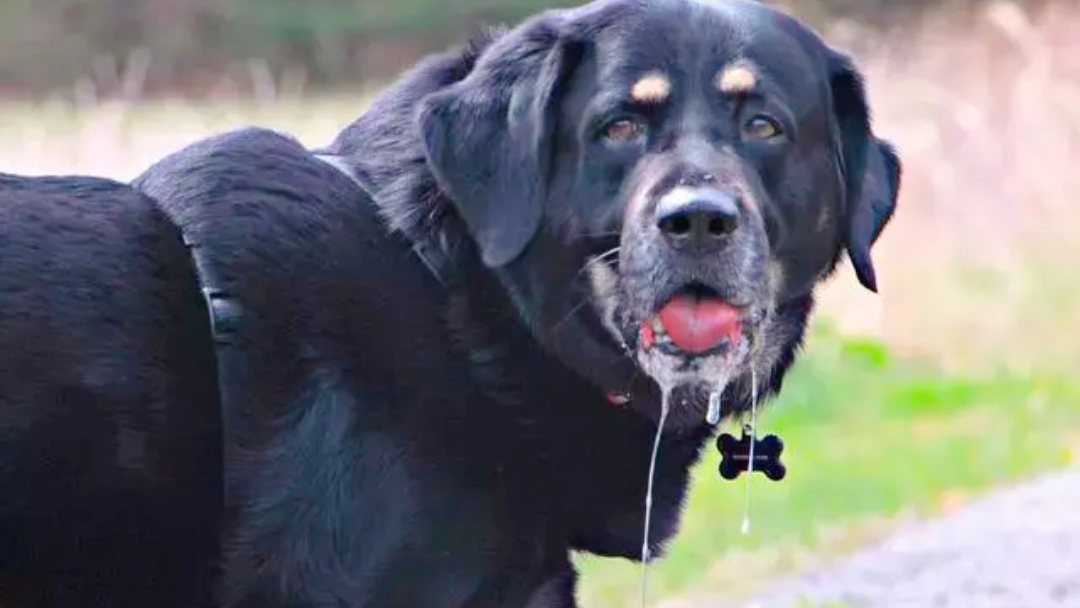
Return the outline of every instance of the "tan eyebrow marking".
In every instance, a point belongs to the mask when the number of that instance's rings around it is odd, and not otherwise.
[[[730,64],[719,71],[715,77],[714,84],[720,92],[729,95],[746,93],[754,89],[757,84],[757,77],[751,65],[747,62],[740,60]]]
[[[669,78],[663,74],[658,72],[652,72],[639,79],[630,89],[630,100],[641,103],[656,104],[665,102],[669,97],[671,89],[671,82]]]

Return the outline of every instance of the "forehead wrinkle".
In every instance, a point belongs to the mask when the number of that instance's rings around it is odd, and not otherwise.
[[[729,75],[726,88],[737,93],[743,93],[753,88],[750,84],[759,84],[758,70],[752,54],[748,52],[749,37],[758,18],[755,9],[749,9],[744,3],[736,1],[714,2],[702,0],[691,2],[689,14],[693,35],[685,38],[696,40],[693,51],[695,70],[695,85],[704,88],[699,92],[708,97],[715,97],[720,89],[721,75],[725,70],[748,63],[750,78],[744,74],[739,78],[740,82],[732,82]]]
[[[685,35],[687,27],[687,12],[681,8],[681,2],[651,2],[641,2],[643,11],[625,27],[611,48],[619,70],[625,70],[638,77],[645,72],[653,69],[662,71],[671,78],[675,79],[675,69],[685,60],[681,55],[686,51],[688,39]]]
[[[744,54],[748,34],[752,31],[753,16],[749,14],[742,2],[716,2],[697,0],[692,3],[692,23],[696,25],[706,34],[705,38],[715,40],[717,50],[724,48],[734,56],[740,56]]]
[[[742,34],[742,55],[754,60],[761,76],[773,76],[771,84],[787,91],[812,90],[816,88],[821,66],[815,55],[802,41],[798,31],[790,31],[785,18],[770,14],[758,17],[758,21],[763,22],[762,27],[745,29]],[[779,83],[791,84],[791,86],[778,87]]]

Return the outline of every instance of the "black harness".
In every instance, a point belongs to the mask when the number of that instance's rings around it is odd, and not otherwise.
[[[181,229],[184,244],[193,260],[204,301],[208,311],[211,333],[216,347],[233,344],[233,337],[238,329],[242,308],[238,298],[224,289],[213,266],[207,259],[199,245],[191,240],[188,234]]]
[[[239,406],[239,393],[242,389],[241,381],[245,376],[241,350],[234,340],[240,324],[243,310],[239,297],[225,290],[213,264],[208,259],[203,249],[181,228],[183,241],[194,264],[200,288],[208,314],[217,368],[217,387],[221,410],[222,434],[227,443],[239,433],[242,410]]]

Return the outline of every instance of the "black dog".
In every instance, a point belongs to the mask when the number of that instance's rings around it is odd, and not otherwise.
[[[229,606],[574,606],[571,549],[637,559],[641,548],[645,483],[664,387],[673,389],[658,460],[650,543],[656,555],[676,530],[690,467],[713,430],[703,419],[707,394],[721,388],[727,416],[748,409],[751,366],[760,379],[759,399],[775,394],[800,345],[816,286],[847,252],[863,285],[876,288],[869,248],[892,214],[901,173],[897,155],[871,132],[860,78],[851,62],[793,19],[756,2],[602,0],[579,8],[544,13],[511,30],[490,32],[465,49],[431,57],[401,78],[328,148],[313,155],[291,138],[252,128],[203,140],[162,160],[134,183],[161,204],[212,269],[212,282],[242,310],[223,355],[226,502],[220,603]],[[13,379],[0,387],[5,420],[17,416],[6,395],[23,385]],[[0,294],[38,279],[19,272],[5,278]],[[87,299],[75,311],[89,319],[100,302]],[[70,498],[95,513],[105,506]],[[4,351],[19,350],[4,331]]]

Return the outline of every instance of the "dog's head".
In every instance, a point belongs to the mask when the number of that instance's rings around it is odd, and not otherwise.
[[[756,2],[693,0],[600,0],[580,8],[546,12],[509,31],[485,50],[467,77],[423,99],[418,116],[428,163],[474,240],[484,264],[497,272],[539,340],[593,379],[609,386],[627,361],[663,386],[727,385],[754,369],[764,378],[792,348],[790,321],[775,313],[787,303],[806,296],[846,252],[862,285],[877,290],[870,249],[894,211],[901,164],[890,146],[872,134],[861,78],[851,61],[790,16]]]

